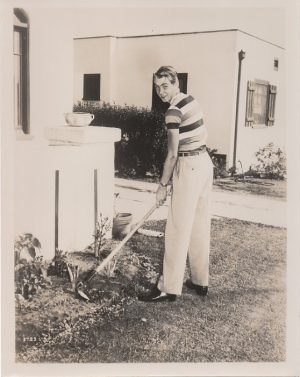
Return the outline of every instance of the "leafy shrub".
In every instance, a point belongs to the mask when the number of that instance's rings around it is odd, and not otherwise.
[[[17,264],[21,261],[33,261],[40,253],[41,246],[40,241],[36,238],[30,233],[25,233],[23,234],[18,236],[15,240],[14,246],[15,260],[15,264]]]
[[[167,151],[167,137],[166,130],[164,126],[164,115],[155,111],[142,107],[113,105],[106,103],[96,106],[87,105],[78,103],[73,109],[74,112],[88,112],[94,114],[95,118],[90,125],[120,128],[122,133],[121,142],[116,144],[116,151],[115,164],[116,168],[122,176],[128,176],[143,177],[148,173],[154,176],[160,176]]]
[[[42,259],[43,257],[40,252],[41,246],[39,240],[30,233],[25,233],[25,234],[18,236],[15,242],[14,248],[15,256],[15,293],[18,298],[29,299],[38,291],[43,288],[45,288],[51,283],[47,275],[48,263]]]
[[[286,175],[286,157],[284,152],[280,148],[275,146],[274,143],[268,143],[265,147],[261,148],[256,152],[255,156],[257,160],[257,163],[253,165],[251,170],[253,170],[262,177],[273,179],[284,179]]]
[[[245,176],[247,177],[256,178],[260,178],[261,176],[259,172],[255,170],[254,170],[252,166],[250,166],[250,169],[245,172]]]

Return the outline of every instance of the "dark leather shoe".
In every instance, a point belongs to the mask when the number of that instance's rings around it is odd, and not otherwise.
[[[150,302],[163,302],[165,301],[172,302],[176,300],[176,295],[174,294],[170,294],[163,292],[162,292],[156,287],[154,287],[150,292],[138,295],[138,299],[139,301]]]
[[[186,284],[187,288],[192,289],[196,291],[198,295],[202,296],[206,296],[208,293],[208,286],[203,286],[195,284],[189,279],[187,281],[186,279],[185,286]]]

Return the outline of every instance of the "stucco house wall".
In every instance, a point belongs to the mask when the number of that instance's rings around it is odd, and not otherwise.
[[[45,127],[64,124],[64,113],[72,109],[72,89],[73,68],[71,34],[70,24],[66,21],[65,14],[54,9],[49,9],[44,13],[37,9],[33,8],[26,10],[29,19],[30,87],[30,135],[14,134],[11,141],[14,146],[14,196],[12,204],[14,223],[14,236],[26,232],[32,233],[41,240],[43,254],[49,258],[54,255],[54,172],[50,169],[45,153],[48,147],[43,135],[43,131]],[[10,31],[12,30],[13,20],[13,8],[10,12]],[[13,65],[12,40],[10,42],[11,51],[9,55]],[[53,23],[55,18],[55,27],[50,29],[44,26]],[[8,105],[12,112],[15,103],[11,102]],[[13,123],[8,125],[13,129]]]
[[[43,128],[49,126],[64,124],[64,113],[72,110],[73,78],[73,56],[72,33],[72,24],[69,19],[68,10],[51,8],[44,11],[38,8],[33,7],[26,10],[29,16],[30,30],[30,105],[31,134],[36,137],[43,136]]]
[[[151,107],[152,101],[152,85],[153,73],[162,65],[173,65],[180,73],[188,73],[187,86],[187,92],[198,99],[203,109],[205,122],[209,130],[208,146],[218,149],[218,153],[228,154],[229,143],[231,132],[234,80],[235,73],[234,68],[234,57],[236,32],[225,32],[188,34],[119,39],[118,50],[118,91],[116,101],[121,104],[125,103]]]
[[[285,50],[280,47],[241,32],[237,33],[237,52],[242,50],[246,52],[245,58],[242,62],[241,84],[240,91],[240,103],[238,125],[237,156],[237,162],[239,159],[247,170],[254,161],[254,154],[259,148],[266,146],[270,141],[285,151],[285,134],[286,130],[285,107],[285,100],[286,96],[285,89]],[[275,122],[273,126],[259,125],[255,125],[252,127],[245,127],[247,84],[248,80],[254,81],[255,79],[269,82],[269,84],[277,86],[276,102],[275,109]],[[279,59],[279,65],[278,70],[274,70],[274,59]],[[233,151],[233,146],[229,149]]]
[[[113,137],[98,138],[98,143],[84,143],[85,137],[76,145],[51,145],[45,136],[45,130],[52,128],[65,129],[64,113],[72,111],[73,99],[74,58],[73,53],[73,23],[67,9],[50,8],[46,11],[34,7],[25,9],[29,22],[30,133],[26,135],[20,130],[14,130],[14,102],[13,87],[14,79],[13,32],[14,18],[13,7],[6,7],[2,12],[4,22],[1,26],[4,32],[1,57],[5,71],[2,71],[5,93],[2,97],[4,111],[1,115],[1,123],[4,150],[2,151],[5,181],[3,188],[6,206],[4,210],[7,220],[7,245],[13,251],[13,238],[24,232],[33,233],[41,241],[44,258],[49,259],[54,256],[55,244],[55,171],[60,170],[58,228],[58,247],[65,250],[79,250],[93,241],[94,225],[94,170],[97,169],[99,174],[99,183],[97,187],[98,203],[98,210],[112,219],[114,199],[114,142],[118,140],[118,136],[113,130]]]
[[[93,67],[94,72],[99,72],[105,83],[109,82],[113,90],[109,91],[105,85],[101,91],[102,100],[122,105],[126,104],[151,108],[152,102],[152,83],[153,73],[162,65],[173,65],[179,73],[188,73],[187,88],[188,93],[196,97],[202,105],[204,113],[204,119],[209,131],[208,146],[217,149],[217,153],[226,155],[227,163],[227,169],[232,166],[233,160],[238,72],[238,53],[241,49],[246,52],[246,57],[242,63],[240,90],[237,148],[236,161],[241,160],[244,168],[248,170],[253,161],[254,155],[258,148],[272,142],[279,146],[284,147],[285,120],[284,97],[284,49],[238,30],[234,29],[221,31],[130,37],[119,37],[114,39],[114,54],[109,53],[109,38],[79,39],[74,39],[75,61],[75,84],[76,88],[75,99],[80,100],[82,96],[82,78],[84,73]],[[271,127],[245,127],[247,80],[262,79],[277,87],[277,93],[275,113],[275,125]],[[278,72],[273,69],[274,58],[279,58],[280,66]],[[113,76],[106,63],[109,56],[114,72]],[[92,55],[95,59],[92,64]]]
[[[115,37],[103,37],[99,38],[77,39],[74,48],[73,58],[74,64],[74,87],[73,100],[75,103],[82,100],[83,94],[83,74],[101,73],[101,79],[100,84],[101,88],[101,100],[107,102],[113,102],[115,99],[114,86],[114,82],[117,82],[116,77],[116,73],[114,69],[117,59],[116,57],[117,41]]]
[[[212,148],[216,148],[220,154],[228,154],[232,129],[233,104],[234,106],[233,96],[235,85],[235,65],[236,31],[228,31],[224,32],[184,34],[116,38],[108,37],[74,39],[74,102],[82,100],[83,92],[83,73],[101,73],[101,100],[122,105],[133,105],[151,108],[152,102],[152,85],[153,73],[162,65],[173,65],[180,73],[188,73],[187,91],[199,100],[203,108],[205,121],[209,129],[209,136],[208,145]]]

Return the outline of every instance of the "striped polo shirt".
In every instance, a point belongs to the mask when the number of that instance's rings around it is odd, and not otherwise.
[[[189,151],[194,150],[206,144],[207,136],[207,130],[204,124],[202,111],[197,101],[192,96],[179,92],[172,100],[169,107],[166,112],[165,117],[165,121],[167,129],[179,129],[179,151]]]

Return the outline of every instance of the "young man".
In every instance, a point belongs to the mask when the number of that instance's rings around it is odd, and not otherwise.
[[[148,293],[139,295],[139,300],[148,302],[175,301],[177,295],[181,294],[187,257],[188,255],[191,279],[186,281],[187,287],[196,291],[199,295],[204,296],[208,293],[210,232],[211,219],[210,214],[210,200],[213,177],[213,166],[210,158],[206,150],[207,131],[203,119],[202,111],[196,100],[191,96],[180,92],[177,74],[173,67],[163,66],[154,74],[154,82],[157,94],[163,102],[171,103],[165,115],[165,120],[168,133],[168,151],[164,166],[163,173],[156,194],[156,206],[160,206],[166,201],[168,184],[172,176],[172,193],[165,233],[165,251],[163,265],[163,273],[154,289]]]

